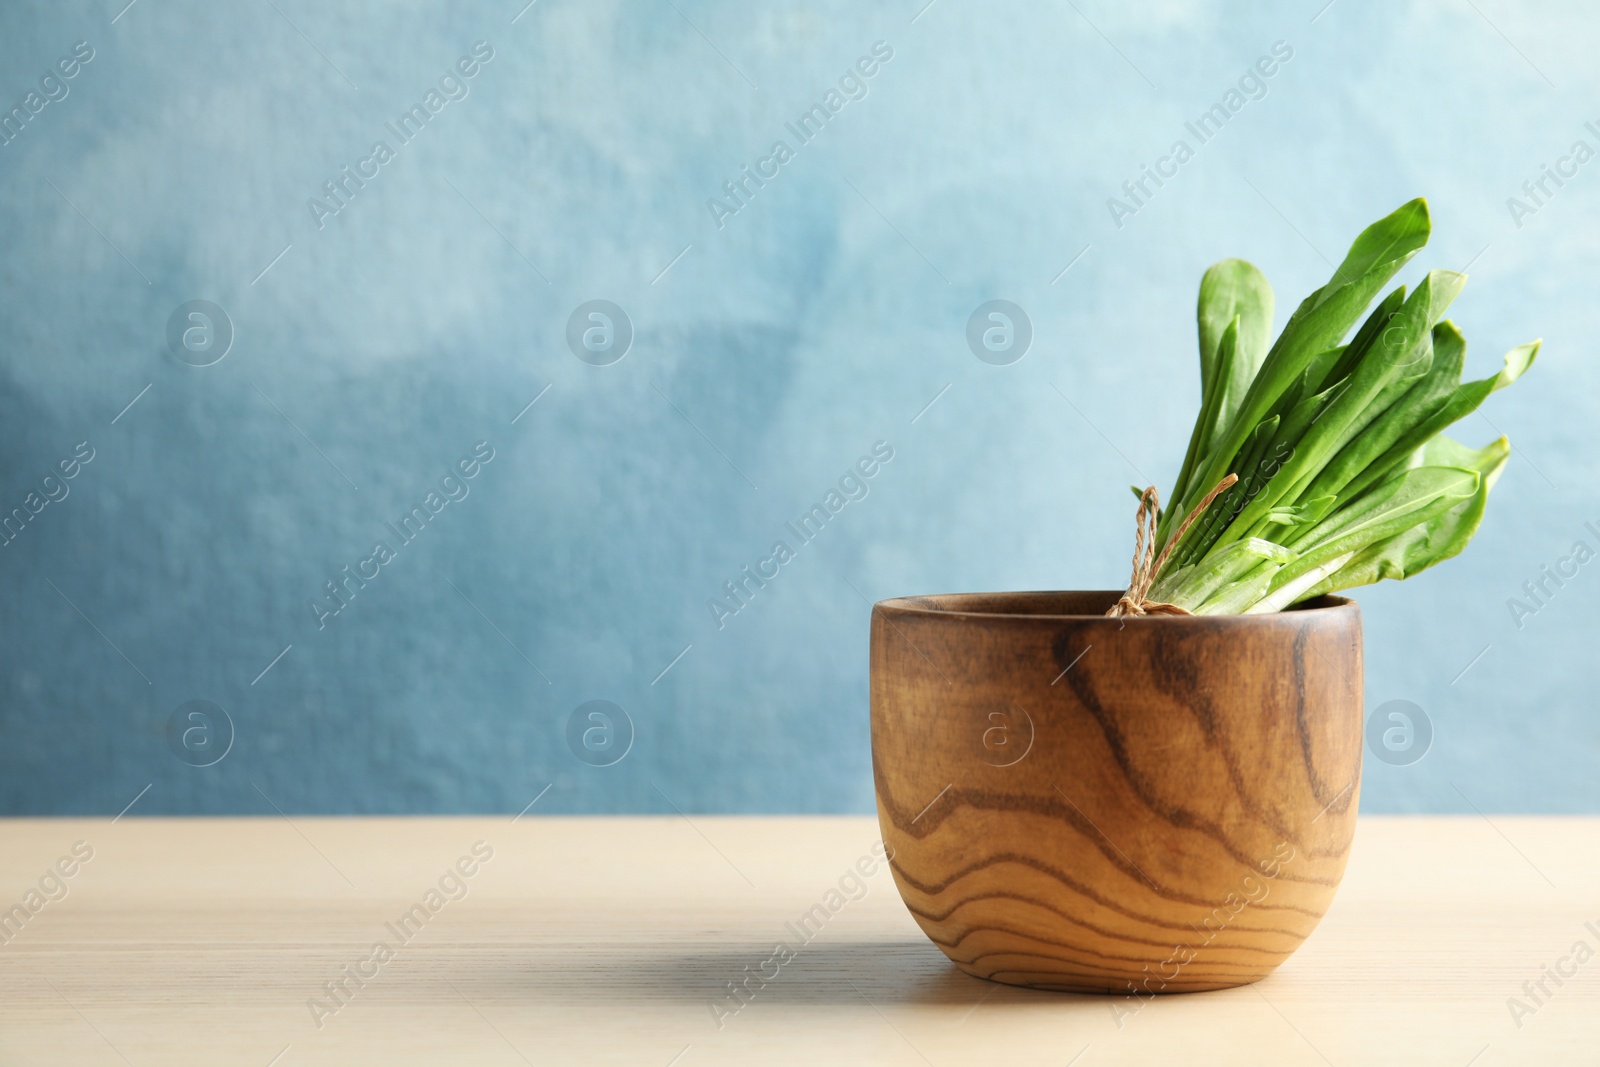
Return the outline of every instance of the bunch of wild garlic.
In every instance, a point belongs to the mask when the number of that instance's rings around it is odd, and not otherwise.
[[[1403,285],[1382,299],[1346,344],[1339,344],[1380,290],[1428,240],[1431,225],[1426,202],[1419,197],[1362,231],[1329,283],[1305,298],[1268,349],[1274,297],[1264,276],[1248,262],[1226,259],[1203,276],[1198,304],[1202,405],[1169,506],[1157,516],[1151,552],[1160,569],[1149,575],[1148,598],[1196,614],[1268,613],[1328,592],[1412,574],[1460,552],[1481,522],[1488,494],[1510,454],[1505,437],[1475,451],[1441,435],[1441,430],[1477,408],[1490,393],[1512,383],[1532,365],[1539,349],[1537,340],[1507,353],[1503,370],[1488,379],[1461,383],[1466,341],[1444,313],[1466,281],[1460,272],[1434,271],[1408,296]],[[1238,477],[1207,506],[1201,504],[1230,474]]]

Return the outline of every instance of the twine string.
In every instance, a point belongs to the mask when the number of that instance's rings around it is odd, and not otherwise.
[[[1158,491],[1152,484],[1141,495],[1136,517],[1136,541],[1132,563],[1132,572],[1128,589],[1106,615],[1122,618],[1149,615],[1191,615],[1190,611],[1175,604],[1147,599],[1149,590],[1171,554],[1178,546],[1192,525],[1216,498],[1238,481],[1237,475],[1230,473],[1217,484],[1184,519],[1157,557],[1156,550],[1156,533],[1160,507]]]

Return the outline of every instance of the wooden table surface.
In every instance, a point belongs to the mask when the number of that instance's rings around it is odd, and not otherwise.
[[[0,993],[0,1064],[14,1065],[607,1064],[689,1067],[713,1063],[979,1065],[1225,1064],[1230,1065],[1600,1064],[1600,928],[1600,818],[1363,817],[1349,873],[1328,917],[1300,952],[1260,986],[1139,1001],[1039,993],[987,983],[958,973],[915,927],[875,858],[875,819],[790,817],[546,818],[0,820]],[[749,1003],[730,999],[728,986],[756,973],[769,977]],[[805,941],[795,925],[818,904],[827,920]],[[772,962],[778,940],[796,950],[785,963]]]

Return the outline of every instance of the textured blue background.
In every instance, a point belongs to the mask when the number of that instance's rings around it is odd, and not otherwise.
[[[1600,12],[1576,3],[1239,4],[1004,3],[791,4],[541,2],[332,4],[108,2],[0,7],[0,104],[19,103],[55,60],[86,39],[96,56],[0,155],[0,506],[9,511],[81,440],[96,457],[0,556],[0,811],[114,814],[147,786],[135,812],[516,812],[550,784],[539,811],[869,811],[865,600],[930,591],[1117,586],[1126,580],[1134,482],[1171,484],[1197,400],[1192,307],[1201,270],[1225,255],[1251,258],[1277,286],[1281,321],[1361,226],[1417,193],[1430,196],[1438,237],[1412,268],[1473,266],[1457,312],[1477,378],[1510,346],[1542,334],[1547,348],[1532,375],[1458,430],[1473,445],[1506,431],[1518,447],[1470,552],[1416,580],[1365,591],[1368,707],[1408,698],[1433,719],[1434,748],[1412,767],[1367,763],[1366,809],[1600,811],[1600,723],[1591,697],[1600,577],[1585,570],[1519,630],[1505,603],[1599,519],[1594,279],[1600,162],[1591,162],[1519,227],[1505,202],[1600,119],[1593,48]],[[496,451],[470,488],[321,631],[307,604],[480,439]],[[896,453],[857,500],[720,631],[706,604],[880,439]],[[479,39],[495,58],[334,217],[315,223],[307,201],[369,147]],[[720,229],[705,202],[773,143],[880,39],[893,60]],[[1279,40],[1294,56],[1134,217],[1114,223],[1107,204]],[[226,707],[238,732],[229,757],[204,770],[179,762],[164,735],[173,708],[197,697]],[[590,698],[616,701],[637,728],[629,756],[608,769],[580,764],[564,741],[568,714]],[[637,331],[627,358],[607,368],[580,363],[563,341],[568,314],[591,298],[621,304]],[[992,297],[1018,302],[1036,330],[1030,353],[1008,368],[980,363],[963,340],[971,310]],[[195,369],[167,351],[167,317],[192,298],[224,306],[238,334],[222,362]]]

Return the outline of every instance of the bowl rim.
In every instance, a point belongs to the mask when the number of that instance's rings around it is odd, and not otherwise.
[[[1018,590],[908,595],[877,601],[872,610],[901,615],[950,618],[1068,621],[1085,622],[1095,620],[1125,624],[1185,625],[1197,622],[1228,625],[1259,625],[1265,620],[1290,616],[1298,618],[1315,617],[1359,611],[1359,604],[1352,598],[1327,593],[1303,605],[1293,605],[1281,611],[1255,614],[1177,615],[1148,615],[1118,619],[1104,614],[989,611],[974,611],[932,602],[1003,598],[1025,598],[1069,595],[1106,597],[1108,606],[1125,592],[1119,590]]]

